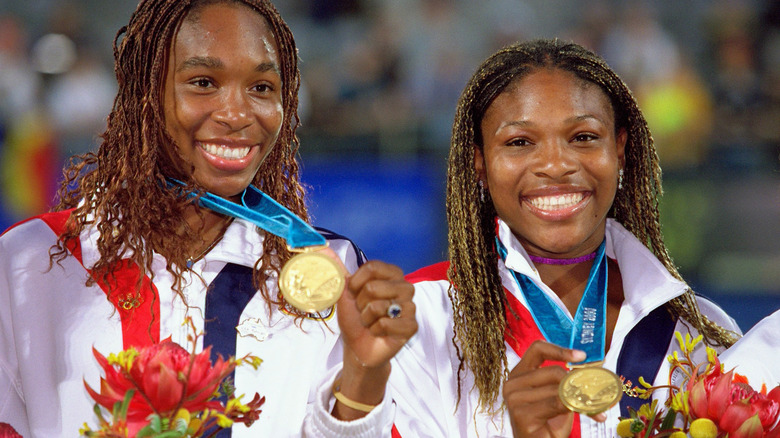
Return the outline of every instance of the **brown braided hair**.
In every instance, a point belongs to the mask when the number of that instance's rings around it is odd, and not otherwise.
[[[458,386],[460,398],[460,375],[467,365],[472,370],[480,397],[480,408],[492,413],[502,384],[508,375],[504,336],[506,324],[506,297],[499,275],[495,245],[495,210],[491,201],[481,202],[474,162],[474,146],[482,148],[481,122],[486,111],[495,98],[510,84],[538,69],[553,68],[571,72],[581,79],[598,85],[610,99],[615,115],[615,129],[625,129],[628,135],[625,151],[625,171],[622,188],[618,192],[608,215],[619,222],[649,248],[674,278],[682,280],[663,242],[659,218],[658,199],[662,192],[659,162],[648,126],[631,92],[625,84],[599,56],[576,44],[555,40],[536,40],[505,47],[488,58],[471,78],[460,97],[454,122],[448,168],[447,201],[448,234],[450,265],[448,275],[452,285],[448,293],[454,309],[454,342],[460,362]],[[735,340],[735,334],[720,327],[699,312],[694,294],[689,288],[683,295],[668,302],[667,307],[674,316],[681,317],[698,330],[710,345],[730,346]]]
[[[193,204],[181,193],[166,189],[166,177],[176,178],[197,191],[203,190],[185,171],[166,146],[174,143],[164,127],[163,91],[170,51],[177,31],[183,20],[207,5],[218,3],[240,4],[251,8],[266,20],[275,37],[281,65],[283,120],[278,139],[255,176],[252,183],[303,219],[308,220],[296,157],[298,149],[296,129],[300,122],[297,111],[300,80],[297,49],[291,31],[269,0],[141,0],[128,25],[119,29],[113,44],[118,91],[97,151],[72,158],[64,171],[64,180],[58,192],[57,211],[73,208],[66,231],[51,252],[52,261],[60,261],[68,255],[63,242],[76,238],[91,224],[96,224],[99,234],[97,245],[101,257],[91,269],[110,285],[111,267],[128,255],[141,269],[144,274],[152,275],[153,250],[165,256],[168,270],[174,277],[173,290],[184,299],[181,289],[187,258],[186,249],[197,241],[200,230],[183,226],[184,210]],[[255,261],[253,279],[268,303],[284,305],[283,296],[270,296],[265,284],[265,273],[268,269],[278,272],[282,264],[291,257],[283,239],[267,233],[264,243],[264,253]],[[110,290],[109,297],[118,291]],[[94,284],[93,277],[86,284]]]

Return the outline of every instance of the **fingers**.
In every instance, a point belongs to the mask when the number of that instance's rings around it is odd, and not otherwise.
[[[540,367],[545,361],[570,362],[580,362],[586,359],[586,355],[583,351],[564,348],[547,342],[537,340],[531,344],[524,354],[520,362],[510,373],[510,379],[515,375],[524,374]]]
[[[397,336],[408,338],[416,332],[417,326],[415,315],[416,307],[412,300],[414,295],[414,286],[404,279],[402,270],[397,266],[376,260],[365,262],[353,275],[348,278],[347,287],[350,297],[342,297],[343,302],[338,306],[342,315],[346,306],[352,307],[355,311],[350,318],[359,321],[360,325],[368,329],[373,336]],[[400,312],[389,312],[390,306],[400,308]]]
[[[349,279],[349,288],[354,292],[360,291],[367,283],[373,280],[403,280],[403,271],[397,266],[377,260],[371,260],[362,265]]]
[[[544,341],[536,341],[527,349],[518,365],[510,371],[509,378],[504,384],[502,393],[511,418],[515,437],[548,436],[568,436],[573,415],[559,399],[558,388],[559,384],[568,371],[560,366],[541,366],[545,361],[566,362],[578,362],[585,359],[585,353],[581,351],[566,349]]]

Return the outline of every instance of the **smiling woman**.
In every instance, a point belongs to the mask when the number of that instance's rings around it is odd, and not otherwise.
[[[366,262],[362,252],[347,238],[310,227],[296,160],[299,74],[296,46],[288,27],[268,0],[142,0],[114,44],[115,68],[119,89],[98,150],[73,159],[66,171],[56,211],[22,222],[0,235],[0,415],[26,437],[74,436],[83,425],[97,419],[84,383],[98,389],[101,369],[92,352],[117,352],[130,347],[145,347],[167,338],[191,351],[210,349],[211,359],[255,355],[264,361],[259,372],[239,367],[229,378],[237,394],[265,395],[262,416],[249,428],[238,426],[221,431],[218,436],[301,437],[310,392],[318,387],[321,375],[341,357],[331,353],[339,336],[332,299],[319,311],[294,308],[279,291],[278,278],[295,251],[325,253],[335,276],[328,277],[318,268],[306,279],[297,270],[291,281],[306,293],[310,277],[341,286],[347,274],[352,278],[340,304],[340,315],[359,313],[358,306],[387,310],[391,300],[404,310],[398,319],[380,315],[383,329],[369,333],[358,315],[349,327],[369,349],[392,336],[391,357],[416,330],[411,286],[396,267],[376,261]],[[190,320],[201,337],[193,337],[184,322]],[[365,288],[359,305],[350,297]],[[171,420],[177,412],[156,413]],[[379,300],[370,291],[383,292]]]
[[[273,34],[265,20],[257,20],[252,10],[240,4],[218,4],[190,16],[182,23],[170,56],[165,85],[164,104],[166,128],[175,143],[175,152],[179,157],[183,172],[188,173],[200,185],[209,191],[227,198],[234,198],[242,192],[253,179],[265,157],[269,154],[278,137],[283,119],[282,82],[277,44]]]
[[[377,431],[393,423],[399,436],[612,437],[619,417],[643,400],[622,396],[620,376],[635,383],[640,375],[656,386],[667,384],[670,369],[665,357],[678,351],[673,333],[702,334],[707,343],[721,350],[733,342],[739,330],[733,320],[711,301],[695,296],[677,272],[661,238],[657,204],[660,191],[660,171],[650,131],[629,89],[600,57],[578,45],[557,40],[537,40],[511,45],[492,55],[480,65],[462,93],[455,118],[449,158],[447,196],[449,260],[407,275],[415,285],[415,299],[420,321],[418,333],[391,361],[394,371],[387,386],[373,390],[385,396],[381,407],[357,421]],[[325,424],[330,416],[327,393],[321,391],[317,416]],[[694,360],[704,360],[704,349],[698,349]]]

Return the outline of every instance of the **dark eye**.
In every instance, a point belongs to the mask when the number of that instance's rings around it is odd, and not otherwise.
[[[511,139],[507,144],[509,146],[516,146],[518,147],[527,146],[531,144],[526,138],[513,138],[515,139]]]
[[[574,136],[573,141],[582,142],[590,141],[595,140],[599,137],[591,133],[581,133]]]
[[[198,78],[192,81],[193,86],[194,85],[201,88],[207,88],[212,85],[212,81],[206,78]]]
[[[259,93],[268,93],[273,91],[275,89],[269,84],[265,83],[261,83],[254,86],[254,91],[258,92]]]

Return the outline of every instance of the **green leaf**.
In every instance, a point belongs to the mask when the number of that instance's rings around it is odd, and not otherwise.
[[[131,400],[136,391],[135,389],[129,389],[126,393],[124,398],[119,408],[118,417],[115,413],[114,417],[115,419],[119,418],[126,419],[129,406]],[[115,404],[115,412],[117,406]]]
[[[660,430],[662,431],[669,430],[673,428],[676,417],[676,411],[670,407],[661,425]]]
[[[182,438],[186,436],[186,435],[178,431],[172,430],[174,431],[167,431],[163,433],[161,433],[155,436],[155,438]]]
[[[156,432],[152,427],[151,425],[147,425],[147,426],[140,430],[136,435],[137,438],[140,438],[149,437],[153,436]]]

